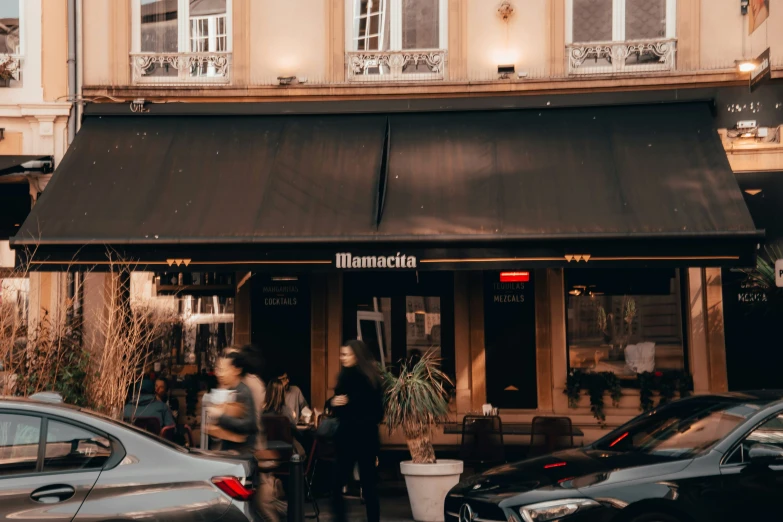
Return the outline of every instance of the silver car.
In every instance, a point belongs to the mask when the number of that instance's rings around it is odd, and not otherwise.
[[[183,448],[131,426],[91,412],[49,401],[0,398],[0,520],[93,521],[112,521],[139,520],[168,522],[181,521],[257,521],[251,502],[256,465],[254,460]]]

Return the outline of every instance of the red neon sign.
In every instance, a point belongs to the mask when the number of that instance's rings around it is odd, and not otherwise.
[[[509,282],[530,282],[530,271],[516,271],[514,272],[501,272],[500,277],[500,282],[506,283]]]

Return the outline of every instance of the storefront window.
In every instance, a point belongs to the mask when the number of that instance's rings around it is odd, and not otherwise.
[[[233,274],[207,273],[150,273],[136,272],[131,275],[131,302],[143,306],[151,306],[168,313],[172,321],[171,335],[160,340],[161,345],[154,350],[161,354],[161,371],[179,374],[195,373],[213,368],[219,354],[224,348],[233,344],[234,306],[234,295],[235,291]]]
[[[685,356],[683,328],[683,309],[681,299],[681,282],[678,270],[630,269],[566,269],[567,333],[570,368],[593,372],[612,372],[622,379],[634,381],[639,373],[672,370],[682,370],[685,366]]]
[[[378,361],[391,370],[404,361],[412,362],[428,352],[442,359],[443,370],[453,378],[454,370],[453,307],[453,277],[451,273],[424,273],[384,274],[345,274],[344,327],[345,339],[359,338],[365,342]]]

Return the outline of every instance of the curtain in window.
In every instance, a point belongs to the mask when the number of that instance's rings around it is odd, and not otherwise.
[[[20,0],[0,0],[0,53],[7,54],[20,54],[20,25],[19,21],[20,15]]]
[[[178,0],[141,0],[141,51],[153,53],[178,53]]]
[[[613,0],[573,0],[573,42],[604,42],[613,40],[613,25],[612,21],[613,5]],[[641,0],[642,4],[648,0]]]
[[[439,12],[439,0],[402,0],[402,49],[440,49],[439,34],[440,17]]]
[[[626,0],[625,26],[626,40],[653,39],[666,37],[666,0]]]

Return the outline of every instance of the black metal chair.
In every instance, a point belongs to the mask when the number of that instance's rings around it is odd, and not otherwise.
[[[477,471],[489,468],[506,463],[506,459],[503,432],[502,421],[499,416],[466,415],[463,420],[462,431],[462,437],[460,449],[460,457],[467,466]]]
[[[574,448],[574,443],[573,428],[571,419],[567,417],[546,417],[538,416],[533,419],[531,431],[530,447],[528,456],[532,457],[549,454],[560,450]]]

